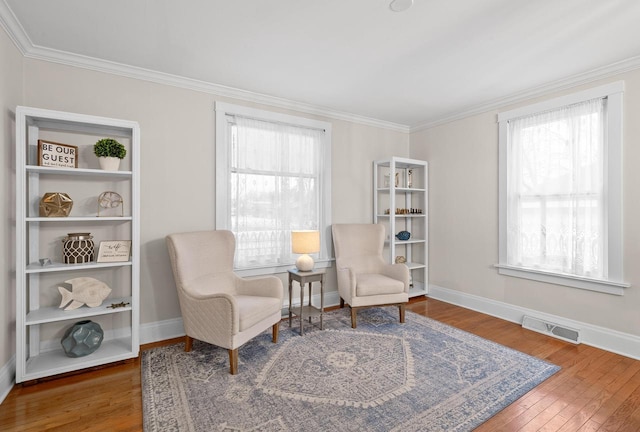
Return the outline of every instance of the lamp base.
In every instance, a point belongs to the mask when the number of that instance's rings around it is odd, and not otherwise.
[[[300,271],[312,271],[314,267],[314,261],[312,257],[307,254],[304,254],[299,257],[296,261],[296,268]]]

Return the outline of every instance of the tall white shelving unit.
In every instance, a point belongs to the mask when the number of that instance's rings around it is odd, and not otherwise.
[[[139,353],[139,249],[139,201],[140,130],[137,122],[19,106],[16,113],[16,383],[22,382],[137,357]],[[88,232],[92,234],[97,254],[100,241],[131,240],[131,258],[127,261],[78,264],[63,264],[62,241],[71,232]],[[105,283],[113,290],[101,306],[93,308],[85,306],[68,311],[58,308],[61,298],[57,286],[65,286],[64,281],[78,277],[92,277]],[[104,332],[104,341],[96,351],[84,357],[70,358],[63,351],[60,342],[65,330],[80,320],[90,320],[100,324]],[[38,139],[78,146],[78,168],[43,167],[38,165]],[[105,137],[114,138],[126,146],[127,154],[118,171],[99,170],[97,158],[93,154],[93,143]],[[64,192],[69,194],[74,202],[70,215],[66,217],[39,217],[40,198],[47,192]],[[98,196],[105,191],[115,191],[124,198],[124,215],[101,212],[98,217]],[[41,258],[50,258],[52,265],[41,265]],[[113,303],[126,303],[125,307],[109,308]]]
[[[411,272],[412,286],[409,293],[410,297],[428,294],[428,163],[424,161],[397,157],[393,157],[387,160],[375,161],[373,169],[374,200],[374,223],[384,223],[387,233],[387,242],[385,246],[385,252],[390,263],[394,263],[397,257],[404,257]],[[409,240],[400,240],[395,236],[401,231],[407,231],[411,234]]]

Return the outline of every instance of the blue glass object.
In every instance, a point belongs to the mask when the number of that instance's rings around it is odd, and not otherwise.
[[[407,231],[400,231],[396,236],[397,239],[403,241],[409,240],[411,234]]]
[[[89,320],[85,320],[76,323],[66,331],[60,342],[67,356],[75,358],[85,356],[90,354],[97,350],[103,341],[104,334],[100,325]]]

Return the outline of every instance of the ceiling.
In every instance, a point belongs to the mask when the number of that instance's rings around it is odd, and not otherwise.
[[[640,67],[640,0],[416,0],[411,8],[403,12],[391,12],[388,0],[49,0],[0,0],[0,21],[26,57],[39,58],[132,76],[298,109],[413,131],[545,92],[584,83],[611,74]]]

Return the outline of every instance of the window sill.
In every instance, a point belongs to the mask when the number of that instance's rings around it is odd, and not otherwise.
[[[291,263],[275,266],[254,267],[248,268],[234,268],[234,272],[241,277],[245,277],[269,275],[285,273],[290,269],[295,268],[295,263]],[[314,267],[315,269],[331,267],[333,259],[325,259],[321,260],[316,260]]]
[[[495,267],[498,268],[498,273],[503,275],[533,280],[541,282],[550,283],[609,294],[616,295],[624,295],[624,289],[630,287],[629,283],[581,277],[572,275],[551,272],[529,268],[520,267],[503,264],[496,264]]]

